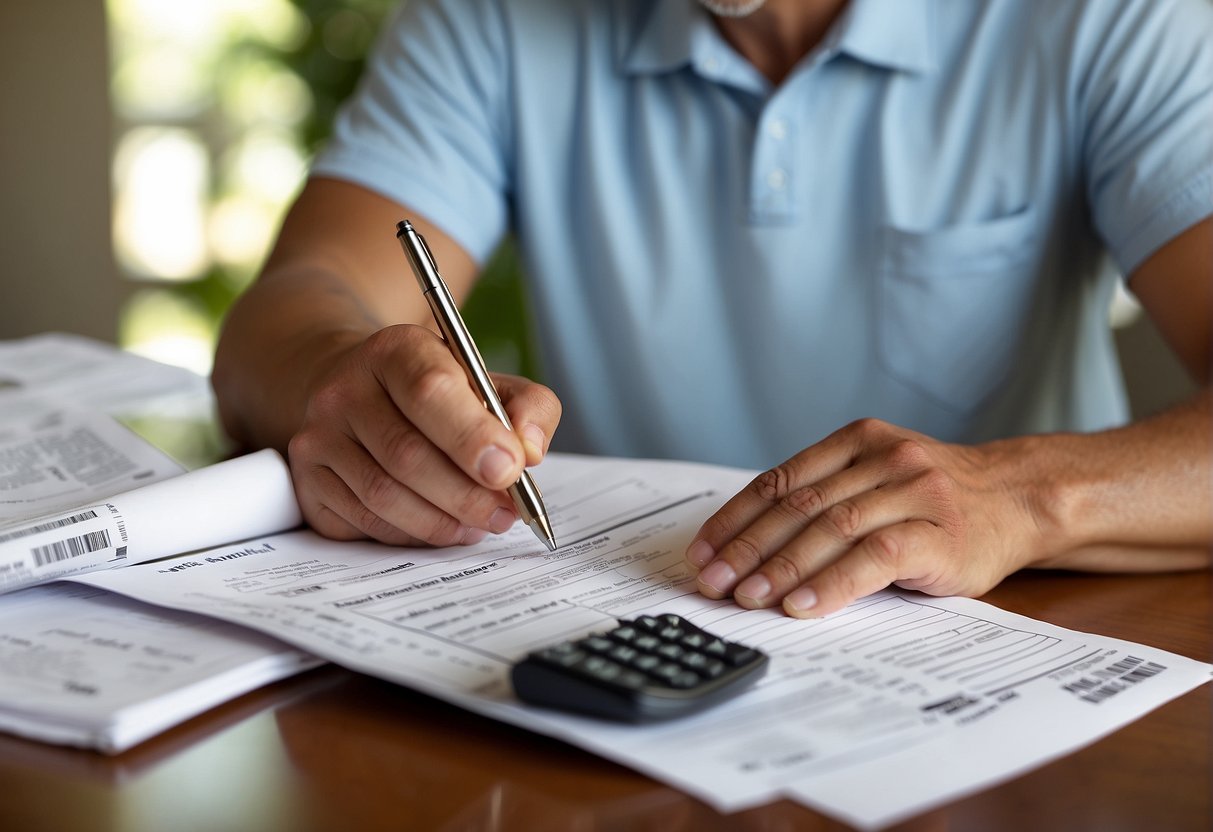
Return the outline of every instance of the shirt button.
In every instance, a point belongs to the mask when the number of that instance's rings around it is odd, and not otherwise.
[[[774,168],[769,173],[767,177],[767,182],[770,187],[775,190],[781,190],[787,185],[787,175],[785,170],[781,168]]]
[[[768,127],[768,132],[771,137],[776,140],[783,140],[787,135],[787,125],[785,121],[781,119],[771,121]]]

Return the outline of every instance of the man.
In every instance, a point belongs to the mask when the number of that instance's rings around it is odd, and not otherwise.
[[[1209,392],[1213,262],[1213,10],[1205,0],[991,1],[883,0],[411,0],[385,33],[368,75],[287,220],[263,275],[232,311],[219,348],[214,380],[226,426],[246,443],[287,448],[305,518],[325,536],[440,545],[474,542],[516,520],[503,488],[547,452],[559,422],[562,449],[707,460],[769,469],[707,521],[686,554],[704,594],[806,617],[824,615],[890,583],[935,594],[980,594],[1022,566],[1141,571],[1208,568],[1213,530],[1213,446]],[[522,250],[547,388],[515,376],[496,378],[516,433],[487,414],[439,337],[392,233],[406,216],[424,233],[457,299],[467,295],[483,262],[509,227]],[[1193,400],[1129,426],[1105,317],[1112,286],[1106,252],[1203,389]]]

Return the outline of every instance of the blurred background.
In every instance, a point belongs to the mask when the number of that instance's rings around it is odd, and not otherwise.
[[[283,213],[301,185],[310,158],[324,141],[337,106],[353,89],[378,26],[396,0],[4,0],[0,18],[0,246],[0,339],[51,330],[88,334],[158,360],[208,374],[219,323],[229,303],[254,277],[275,235]],[[513,249],[505,244],[465,313],[487,359],[497,370],[534,371],[518,321],[524,319]]]
[[[0,339],[51,331],[74,332],[118,343],[128,350],[207,374],[221,317],[233,298],[253,279],[286,208],[303,181],[310,156],[323,143],[336,108],[353,88],[376,30],[396,0],[2,0],[0,31]],[[525,320],[513,249],[505,243],[465,311],[487,361],[496,369],[534,375],[535,369],[518,321]],[[1194,389],[1134,305],[1123,297],[1112,310],[1136,414],[1151,412]]]

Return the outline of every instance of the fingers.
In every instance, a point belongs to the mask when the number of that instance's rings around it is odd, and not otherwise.
[[[375,363],[377,379],[404,417],[456,466],[485,487],[500,491],[518,480],[525,465],[538,464],[547,451],[561,415],[561,404],[553,392],[544,386],[516,376],[494,374],[494,385],[514,428],[504,425],[488,410],[468,381],[465,373],[442,340],[422,328],[410,328],[408,345],[402,349],[390,343],[385,361]]]
[[[871,483],[879,473],[873,466],[862,466],[843,472],[821,484],[799,490],[755,522],[722,548],[717,558],[699,576],[700,590],[710,597],[724,597],[732,592],[742,606],[757,608],[777,604],[788,592],[852,549],[873,532],[914,517],[924,509],[910,486],[889,485],[877,491]],[[797,521],[795,511],[786,507],[803,491],[812,492],[811,513]]]
[[[881,528],[866,537],[844,557],[825,567],[810,580],[785,596],[781,604],[788,615],[800,618],[822,617],[843,608],[855,600],[883,589],[895,582],[919,574],[925,575],[935,568],[934,554],[946,545],[945,534],[937,525],[918,520]]]
[[[733,597],[742,607],[759,608],[781,605],[787,613],[801,617],[823,615],[893,583],[935,594],[983,592],[1016,567],[997,531],[1013,524],[1014,500],[998,506],[999,495],[980,478],[979,456],[970,449],[948,445],[882,422],[864,420],[851,425],[757,478],[706,522],[685,556],[697,570],[699,590],[709,598]],[[973,529],[979,525],[987,533],[979,558],[960,556],[974,547]]]
[[[520,378],[499,376],[507,411],[520,427],[519,434],[509,429],[486,408],[443,341],[422,327],[398,326],[379,331],[354,351],[311,393],[303,424],[290,442],[289,456],[304,517],[321,533],[338,538],[369,536],[387,543],[444,545],[473,542],[483,537],[482,530],[499,534],[513,525],[517,514],[504,489],[518,479],[525,464],[542,459],[561,415],[559,402],[549,389]]]
[[[365,449],[355,445],[346,453],[332,457],[330,468],[362,506],[353,508],[357,518],[363,510],[395,527],[408,530],[411,535],[433,545],[448,545],[468,542],[470,529],[484,530],[497,534],[507,531],[516,520],[516,513],[508,498],[502,493],[489,490],[468,479],[446,458],[433,450],[415,430],[410,433],[418,438],[412,442],[414,459],[405,464],[403,476],[386,470],[372,448]],[[364,528],[364,522],[355,521],[355,525]]]
[[[349,415],[351,449],[330,459],[329,466],[365,506],[387,521],[435,545],[451,542],[431,510],[420,513],[414,502],[418,496],[431,508],[465,525],[498,533],[506,531],[516,519],[516,513],[508,497],[500,491],[486,487],[467,475],[411,421],[405,418],[389,399],[379,394],[352,410]],[[413,499],[404,498],[405,487]],[[479,413],[488,415],[481,405]]]
[[[382,337],[383,345],[372,351],[370,368],[376,380],[405,419],[440,452],[447,457],[463,472],[483,486],[496,491],[502,491],[520,477],[526,458],[519,437],[488,411],[444,342],[432,333],[419,327],[411,327],[394,338]],[[365,444],[373,438],[359,434],[358,439]]]
[[[419,531],[419,537],[405,531],[397,524],[384,518],[372,510],[347,485],[339,474],[324,466],[315,466],[303,473],[292,464],[292,473],[297,482],[308,482],[309,488],[297,489],[302,513],[307,524],[324,536],[340,540],[370,538],[392,545],[438,545],[471,544],[480,541],[488,533],[483,530],[466,526],[454,518],[440,511],[405,488],[400,488],[399,508],[413,512],[407,525]]]
[[[527,466],[539,464],[546,454],[562,414],[561,402],[549,388],[518,376],[494,374],[494,381],[499,395],[524,448]]]
[[[688,551],[688,559],[697,569],[705,566],[725,543],[734,539],[759,517],[784,504],[791,514],[815,514],[815,509],[828,504],[834,495],[816,485],[830,476],[846,470],[854,460],[855,443],[844,431],[839,431],[780,465],[759,475],[744,489],[732,498],[703,525]],[[843,483],[842,487],[849,494],[854,486]]]

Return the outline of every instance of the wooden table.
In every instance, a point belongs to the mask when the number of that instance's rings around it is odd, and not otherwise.
[[[787,801],[724,816],[681,792],[570,746],[482,718],[390,684],[330,666],[247,695],[114,758],[0,736],[0,830],[123,830],[155,832],[190,830],[526,830],[659,830],[663,832],[838,830],[847,827]],[[1213,829],[1210,792],[1213,686],[1206,685],[1081,751],[896,827],[902,830],[1032,830],[1201,830]],[[1101,576],[1032,572],[1012,576],[985,599],[996,605],[1062,626],[1138,641],[1200,659],[1213,657],[1213,584],[1209,575]]]

